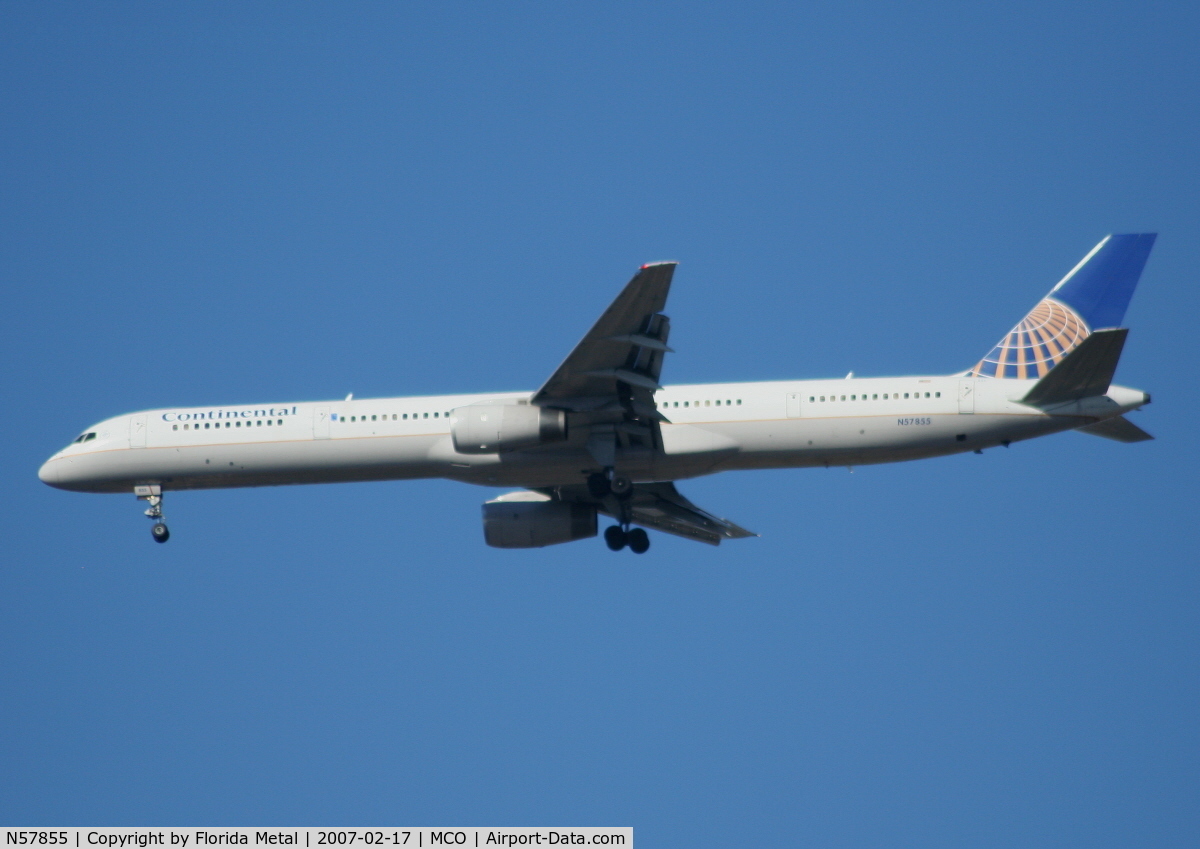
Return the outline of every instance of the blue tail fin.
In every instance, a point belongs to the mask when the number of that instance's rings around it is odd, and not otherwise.
[[[1041,378],[1095,330],[1119,327],[1156,237],[1152,234],[1109,235],[1087,254],[1022,321],[1006,334],[986,356],[968,372],[969,376],[1027,379]]]

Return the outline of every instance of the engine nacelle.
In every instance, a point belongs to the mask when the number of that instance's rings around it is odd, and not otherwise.
[[[488,546],[500,548],[531,548],[548,546],[596,536],[598,523],[596,507],[590,505],[550,500],[540,494],[526,491],[509,494],[485,503],[482,508],[485,540]]]
[[[567,439],[566,412],[529,405],[505,405],[475,405],[456,408],[451,415],[451,434],[456,451],[465,454],[484,454],[504,452]]]

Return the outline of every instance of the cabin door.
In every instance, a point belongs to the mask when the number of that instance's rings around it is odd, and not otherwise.
[[[797,392],[790,392],[786,394],[786,412],[788,418],[801,418],[801,393]]]
[[[130,448],[142,448],[146,447],[147,431],[147,415],[135,415],[130,417]]]
[[[972,379],[961,379],[959,383],[958,405],[960,414],[973,414],[975,411],[975,387],[976,381]]]
[[[330,406],[318,406],[314,408],[313,419],[313,439],[328,439],[330,435]]]

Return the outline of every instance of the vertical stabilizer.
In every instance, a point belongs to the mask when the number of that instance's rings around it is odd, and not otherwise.
[[[1155,240],[1156,233],[1110,235],[1101,241],[977,364],[968,372],[968,376],[1026,379],[1042,378],[1095,330],[1119,327]]]

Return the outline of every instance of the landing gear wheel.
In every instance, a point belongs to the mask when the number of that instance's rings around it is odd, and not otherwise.
[[[645,553],[650,548],[650,540],[646,531],[641,528],[635,528],[625,533],[627,544],[631,551],[637,554]]]
[[[169,538],[170,534],[168,528],[164,523],[159,522],[152,525],[152,535],[155,541],[159,543],[165,543]]]
[[[615,525],[607,528],[604,533],[605,542],[611,551],[619,551],[624,548],[627,542],[627,535],[620,526]]]
[[[632,489],[632,483],[629,478],[621,476],[614,476],[609,484],[613,494],[619,498],[623,498],[628,497]]]
[[[608,478],[602,473],[593,473],[587,477],[587,484],[589,493],[593,498],[602,499],[609,495],[612,491],[609,484]]]

